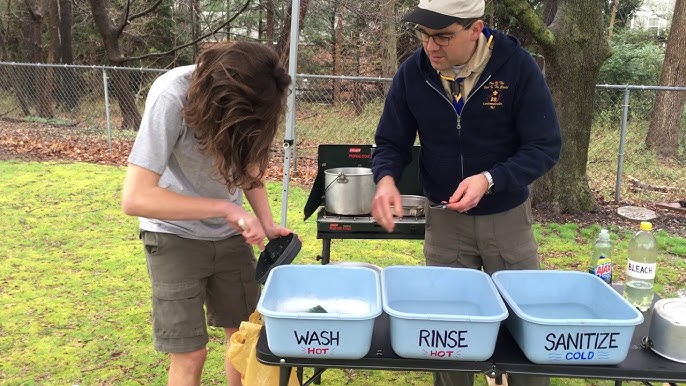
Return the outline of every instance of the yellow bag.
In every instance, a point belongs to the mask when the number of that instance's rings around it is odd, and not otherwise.
[[[230,341],[230,346],[228,352],[229,359],[235,369],[241,373],[242,386],[278,386],[280,367],[265,365],[259,362],[256,357],[256,347],[261,328],[263,327],[263,321],[260,313],[256,311],[251,314],[248,321],[242,321],[238,331],[231,336]],[[291,371],[288,386],[300,386],[295,371]]]

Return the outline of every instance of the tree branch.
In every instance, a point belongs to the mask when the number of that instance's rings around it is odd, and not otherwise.
[[[123,34],[123,30],[129,25],[130,21],[129,16],[131,4],[131,0],[127,0],[126,3],[125,7],[119,19],[119,22],[117,27],[116,28],[117,32],[116,33],[117,36],[121,36]]]
[[[140,12],[132,15],[128,18],[128,22],[130,22],[135,19],[146,15],[156,10],[157,7],[161,4],[162,0],[157,0],[154,4],[147,9]]]
[[[199,37],[193,41],[173,48],[165,52],[159,53],[154,53],[142,55],[134,57],[129,57],[126,59],[132,61],[135,60],[139,60],[148,58],[165,56],[175,52],[179,50],[193,45],[215,34],[221,30],[225,28],[225,26],[234,21],[241,13],[245,11],[250,4],[251,0],[246,0],[242,7],[228,20],[220,25],[210,32],[206,34]]]
[[[42,14],[40,10],[38,11],[37,11],[33,9],[33,5],[28,1],[30,0],[24,0],[27,10],[33,21],[35,21],[41,18],[42,18]]]
[[[534,11],[526,0],[502,0],[505,6],[509,12],[530,31],[536,42],[545,48],[550,50],[554,49],[555,41],[555,36],[548,28],[540,17]]]

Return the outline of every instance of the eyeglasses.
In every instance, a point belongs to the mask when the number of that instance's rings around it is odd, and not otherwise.
[[[414,31],[418,39],[425,44],[429,42],[429,38],[433,39],[434,43],[439,46],[444,47],[449,45],[451,40],[459,33],[470,28],[473,23],[469,23],[466,27],[465,25],[461,30],[455,32],[449,33],[428,34],[418,26],[414,26]]]

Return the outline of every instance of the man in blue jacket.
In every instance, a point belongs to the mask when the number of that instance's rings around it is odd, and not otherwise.
[[[377,188],[372,207],[372,214],[376,221],[390,233],[394,228],[393,206],[395,213],[402,213],[401,197],[396,184],[412,156],[411,150],[417,136],[420,142],[419,178],[425,195],[432,204],[444,204],[427,210],[424,252],[427,265],[482,269],[489,274],[504,269],[539,269],[537,246],[531,229],[532,219],[529,185],[555,165],[559,157],[561,146],[560,129],[549,89],[536,62],[515,38],[486,27],[482,19],[485,7],[484,0],[420,0],[418,7],[402,19],[413,24],[422,47],[401,65],[393,80],[375,136],[376,148],[373,155],[372,167]],[[439,372],[434,375],[435,385],[472,385],[474,375],[460,372]],[[510,376],[509,385],[548,385],[547,377]]]

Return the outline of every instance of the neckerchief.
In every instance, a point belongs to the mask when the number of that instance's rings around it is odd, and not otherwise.
[[[447,83],[447,90],[452,99],[452,103],[455,110],[458,114],[461,114],[464,104],[463,94],[461,90],[461,86],[465,78],[469,76],[477,69],[482,69],[487,61],[490,57],[490,52],[487,56],[481,55],[483,58],[479,61],[483,63],[472,63],[472,58],[478,55],[473,55],[469,62],[465,65],[463,67],[459,74],[455,74],[454,70],[449,70],[439,73],[440,78]],[[485,50],[490,50],[493,39],[493,35],[488,27],[484,27],[482,31],[485,42]]]

